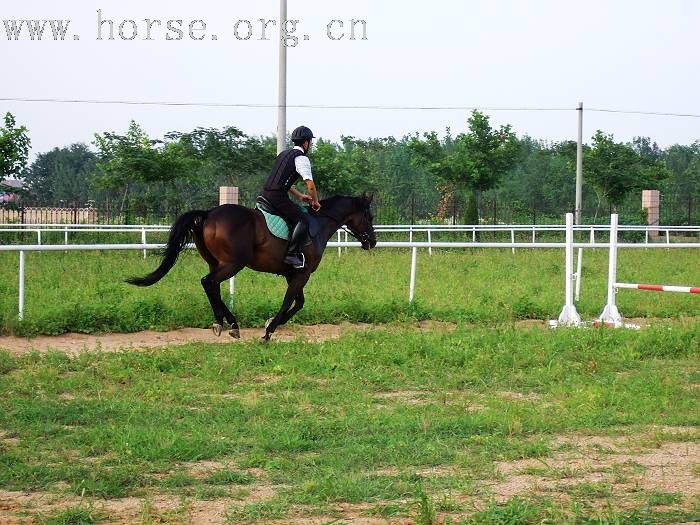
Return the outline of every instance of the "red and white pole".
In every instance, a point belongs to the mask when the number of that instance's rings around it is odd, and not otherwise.
[[[700,294],[700,287],[688,287],[684,286],[662,285],[639,284],[631,283],[615,283],[615,288],[632,289],[646,290],[650,291],[667,292],[683,293]]]

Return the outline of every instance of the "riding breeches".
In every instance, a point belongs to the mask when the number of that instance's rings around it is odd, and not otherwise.
[[[302,222],[308,226],[309,220],[308,214],[304,213],[299,206],[290,200],[287,192],[282,190],[283,191],[264,191],[262,195],[264,196],[281,215],[285,220],[293,225],[299,222]]]

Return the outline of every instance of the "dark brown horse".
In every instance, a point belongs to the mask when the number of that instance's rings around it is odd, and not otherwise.
[[[156,270],[142,278],[131,278],[126,281],[137,286],[150,286],[163,278],[176,262],[178,255],[192,238],[202,258],[209,264],[210,272],[201,281],[214,313],[215,321],[213,327],[216,336],[220,335],[225,320],[231,325],[230,336],[237,338],[241,336],[237,320],[221,299],[220,284],[247,267],[257,271],[281,275],[286,278],[288,285],[280,311],[266,323],[265,342],[269,341],[277,327],[284,324],[304,306],[304,288],[312,273],[318,268],[329,240],[338,229],[344,225],[361,242],[363,249],[367,250],[377,245],[370,209],[372,198],[365,195],[360,197],[348,197],[338,196],[323,200],[319,212],[310,212],[315,226],[311,229],[315,241],[303,248],[306,263],[303,269],[295,269],[283,263],[288,243],[272,235],[268,230],[264,216],[259,210],[236,205],[222,205],[207,211],[193,210],[181,215],[172,226],[162,262]]]

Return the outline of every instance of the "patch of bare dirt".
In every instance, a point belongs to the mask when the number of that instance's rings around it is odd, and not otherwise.
[[[192,343],[231,344],[240,341],[260,340],[265,332],[263,328],[241,329],[241,339],[232,339],[225,330],[220,337],[216,337],[210,329],[185,328],[166,332],[145,331],[132,333],[116,333],[100,335],[94,335],[70,333],[56,336],[39,336],[32,338],[25,338],[13,336],[0,336],[0,349],[5,349],[14,355],[21,355],[34,351],[44,352],[52,350],[74,355],[84,351],[93,351],[114,352],[122,350],[155,348]],[[280,327],[273,337],[273,341],[288,342],[300,339],[311,342],[320,342],[340,338],[343,334],[356,331],[377,330],[387,330],[391,325],[373,325],[362,323],[343,323],[338,325],[332,324]],[[414,327],[420,331],[437,331],[442,330],[451,331],[456,328],[456,324],[433,321],[423,321]]]
[[[521,460],[512,462],[500,462],[495,465],[503,480],[490,486],[495,498],[502,501],[524,493],[565,492],[566,487],[584,483],[604,483],[614,487],[616,491],[648,490],[681,493],[690,500],[700,494],[700,478],[692,472],[700,462],[700,442],[657,442],[654,448],[645,447],[639,437],[577,436],[562,436],[554,440],[561,448],[553,457]],[[657,427],[651,430],[660,431],[667,434],[698,434],[698,429],[691,427]]]
[[[429,392],[417,390],[403,390],[401,391],[395,391],[377,392],[373,394],[374,399],[381,402],[384,401],[396,401],[402,404],[409,405],[414,405],[425,404],[428,400]]]
[[[510,391],[502,391],[497,394],[504,399],[520,401],[536,401],[540,399],[539,395],[535,393],[526,393]]]

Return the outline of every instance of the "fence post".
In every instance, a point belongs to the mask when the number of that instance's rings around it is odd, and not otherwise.
[[[24,318],[25,296],[25,252],[20,250],[19,259],[19,295],[18,318],[21,322]]]
[[[573,213],[566,213],[566,234],[565,257],[565,304],[561,312],[558,320],[559,324],[570,326],[578,326],[581,322],[580,317],[576,310],[573,300],[573,289],[572,285],[573,273]]]
[[[514,247],[515,242],[515,238],[514,229],[511,229],[511,243],[513,244],[512,249],[512,253],[515,254],[515,245]]]
[[[432,242],[431,235],[431,231],[429,228],[427,231],[427,235],[428,243],[431,244]],[[428,251],[429,251],[429,255],[432,256],[432,246],[429,246]]]
[[[599,322],[606,324],[611,324],[617,327],[622,326],[622,319],[615,302],[615,296],[616,290],[615,286],[616,280],[617,254],[618,232],[618,214],[612,214],[611,217],[609,247],[609,267],[608,278],[607,303],[602,313],[599,318]]]
[[[411,268],[410,280],[409,295],[409,303],[413,303],[415,295],[416,268],[417,264],[417,247],[412,247]]]
[[[337,240],[339,244],[341,241],[341,229],[337,230]],[[342,249],[339,245],[338,247],[338,255],[340,258],[342,251]]]
[[[141,237],[142,244],[145,246],[147,244],[146,239],[146,232],[145,228],[142,228]],[[147,257],[147,250],[145,249],[143,249],[143,258],[146,259]]]

